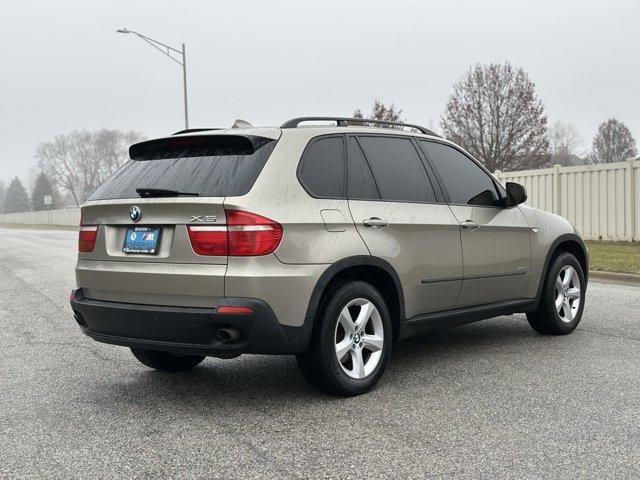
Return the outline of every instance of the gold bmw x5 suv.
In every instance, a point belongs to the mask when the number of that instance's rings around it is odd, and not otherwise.
[[[531,326],[540,334],[568,334],[577,327],[584,307],[588,267],[586,246],[570,223],[563,218],[525,206],[526,189],[512,182],[503,187],[484,167],[461,148],[420,126],[358,119],[313,117],[290,120],[279,128],[192,129],[130,146],[130,160],[96,191],[82,209],[76,276],[78,288],[71,293],[71,307],[83,332],[97,341],[130,347],[137,360],[154,369],[177,372],[197,366],[206,356],[230,358],[243,354],[295,354],[304,377],[317,388],[330,394],[357,395],[372,388],[386,369],[394,342],[437,329],[524,311]]]

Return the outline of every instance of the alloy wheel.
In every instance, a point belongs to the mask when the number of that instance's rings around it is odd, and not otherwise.
[[[569,323],[573,321],[577,314],[581,303],[581,290],[580,279],[578,273],[574,267],[570,265],[566,265],[560,271],[556,279],[554,294],[555,296],[555,307],[561,320],[564,322]]]
[[[349,302],[341,311],[336,323],[334,341],[336,355],[342,369],[350,377],[356,379],[363,379],[372,373],[380,361],[384,344],[384,332],[382,320],[379,311],[371,301],[363,298],[357,298]]]

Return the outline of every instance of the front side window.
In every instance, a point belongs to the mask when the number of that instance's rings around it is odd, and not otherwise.
[[[496,185],[491,177],[471,159],[456,149],[444,144],[424,140],[420,140],[421,145],[432,163],[438,172],[453,204],[489,206],[502,206],[501,196],[496,189]]]
[[[382,200],[433,203],[437,202],[434,190],[427,175],[425,168],[411,140],[407,138],[375,136],[362,136],[358,139],[372,172]]]
[[[340,136],[321,138],[313,141],[307,148],[303,156],[299,173],[299,179],[308,192],[314,197],[327,198],[344,198],[344,179],[345,175],[343,138]]]

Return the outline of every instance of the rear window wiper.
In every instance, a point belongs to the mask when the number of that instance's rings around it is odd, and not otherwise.
[[[136,191],[140,197],[144,198],[159,197],[169,197],[188,196],[192,196],[196,197],[200,195],[198,193],[182,192],[176,190],[155,188],[136,188]]]

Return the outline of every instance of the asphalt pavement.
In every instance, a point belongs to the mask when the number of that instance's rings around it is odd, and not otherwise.
[[[0,229],[0,478],[219,478],[223,479],[280,478],[640,478],[640,287],[590,283],[583,320],[574,334],[560,338],[534,334],[523,315],[504,317],[447,330],[396,345],[388,370],[374,391],[363,396],[345,399],[323,396],[304,383],[293,357],[248,355],[232,360],[207,359],[200,367],[183,374],[162,374],[143,367],[125,348],[100,344],[82,335],[71,315],[67,297],[74,285],[76,233],[71,231]]]

